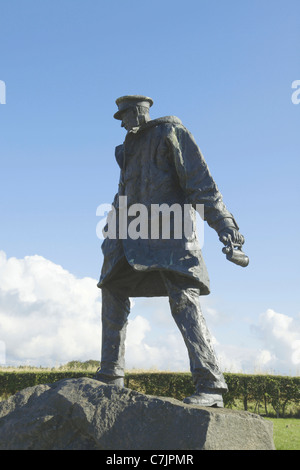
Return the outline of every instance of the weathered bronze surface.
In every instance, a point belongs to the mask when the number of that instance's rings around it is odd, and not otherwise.
[[[115,156],[121,171],[118,191],[113,201],[113,210],[116,222],[116,237],[105,237],[102,247],[104,260],[98,287],[102,288],[102,350],[101,365],[96,376],[98,380],[121,385],[124,374],[125,340],[127,321],[130,310],[129,297],[168,296],[172,315],[184,339],[189,355],[191,371],[196,390],[194,396],[185,399],[187,403],[196,403],[208,406],[222,406],[222,393],[226,392],[227,387],[212,346],[210,335],[200,308],[199,296],[210,294],[209,278],[195,230],[195,208],[204,207],[204,219],[217,233],[224,246],[223,250],[228,260],[245,267],[249,260],[241,250],[244,239],[233,216],[227,209],[205,161],[193,137],[177,117],[171,116],[150,120],[149,109],[154,102],[151,98],[136,95],[117,98],[118,110],[114,116],[127,131],[124,143],[116,147]],[[175,217],[169,217],[170,227],[169,236],[165,236],[160,225],[165,219],[156,219],[158,229],[153,237],[153,208],[165,204],[170,208],[177,208],[192,231],[182,230],[179,237],[175,223]],[[145,210],[147,220],[139,218],[140,226],[146,227],[137,238],[124,233],[124,227],[129,230],[136,208]],[[122,218],[124,213],[124,200],[130,210],[126,214],[126,219]]]

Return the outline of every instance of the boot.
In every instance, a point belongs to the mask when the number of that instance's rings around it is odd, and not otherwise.
[[[124,387],[124,377],[114,376],[109,376],[101,373],[101,370],[97,370],[95,375],[93,378],[93,379],[109,385],[114,385],[119,387],[122,388]]]
[[[205,393],[197,393],[189,397],[184,398],[183,402],[187,404],[192,404],[200,406],[209,407],[216,407],[220,408],[224,407],[222,395],[217,393],[211,392],[207,392]]]

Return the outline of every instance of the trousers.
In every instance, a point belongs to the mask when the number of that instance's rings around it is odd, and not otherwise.
[[[187,278],[174,272],[164,271],[156,272],[164,284],[168,294],[171,313],[187,347],[192,377],[197,393],[208,392],[223,393],[227,391],[227,386],[219,366],[217,358],[212,345],[212,339],[201,310],[199,296],[201,291]],[[130,300],[125,289],[120,288],[120,284],[109,283],[102,287],[102,336],[101,367],[98,375],[108,378],[124,377],[125,363],[125,344],[126,332],[130,310]]]

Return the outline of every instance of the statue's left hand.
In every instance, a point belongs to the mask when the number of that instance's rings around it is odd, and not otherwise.
[[[244,236],[236,229],[232,227],[228,227],[224,229],[218,234],[219,236],[219,240],[226,246],[229,240],[229,235],[231,238],[231,240],[233,244],[237,244],[242,245],[244,244],[245,240]]]

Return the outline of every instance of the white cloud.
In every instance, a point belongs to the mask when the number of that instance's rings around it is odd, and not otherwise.
[[[73,360],[100,359],[101,343],[101,291],[97,288],[95,279],[87,278],[79,279],[60,266],[40,256],[28,256],[23,259],[7,258],[4,252],[0,252],[0,364],[14,365],[25,364],[40,366],[55,366]],[[209,299],[201,302],[205,319],[213,325],[212,330],[218,325],[218,339],[213,334],[213,342],[223,370],[234,372],[254,372],[299,373],[300,361],[300,319],[279,313],[269,309],[260,315],[258,324],[251,327],[257,339],[243,347],[238,344],[224,344],[220,327],[222,314],[211,307]],[[150,299],[134,299],[127,332],[126,347],[126,368],[133,368],[178,371],[189,370],[189,362],[186,348],[180,333],[171,315],[168,299],[162,298]],[[231,321],[228,317],[225,323],[228,330]],[[238,335],[236,342],[240,340],[246,342]]]
[[[40,256],[28,256],[23,259],[11,258],[7,259],[4,252],[0,252],[0,340],[5,344],[6,358],[6,364],[27,364],[41,366],[52,366],[74,360],[100,359],[100,347],[101,325],[100,321],[101,295],[94,279],[88,278],[78,279],[60,266]]]
[[[266,364],[273,369],[279,371],[286,370],[286,373],[292,373],[299,372],[300,360],[300,318],[296,318],[280,313],[275,312],[273,309],[269,309],[260,315],[259,324],[253,328],[265,348],[265,364]]]
[[[0,365],[5,365],[5,360],[6,354],[5,349],[5,345],[4,341],[1,341],[0,339]]]
[[[55,366],[73,360],[100,359],[101,343],[101,291],[97,288],[95,279],[87,278],[79,279],[60,266],[40,256],[27,256],[23,259],[7,258],[4,252],[0,250],[0,363],[10,365],[26,364],[40,366]],[[167,329],[162,331],[162,337],[155,337],[155,325],[139,314],[135,315],[135,300],[131,299],[132,312],[129,321],[126,344],[126,367],[131,368],[154,368],[168,370],[188,370],[187,355],[183,341],[179,333],[174,335],[175,324],[168,311],[165,321]]]
[[[288,374],[295,375],[299,374],[300,364],[300,318],[294,318],[290,316],[276,312],[272,309],[269,309],[260,315],[258,324],[251,326],[251,330],[254,334],[253,342],[246,347],[237,346],[237,345],[216,344],[216,349],[221,363],[222,369],[230,372],[259,373],[265,373]],[[255,347],[254,339],[258,340],[259,348]]]
[[[268,364],[275,359],[275,356],[269,351],[264,349],[260,351],[259,352],[257,356],[257,364],[259,364],[262,366],[264,366]]]
[[[187,351],[179,332],[167,328],[162,330],[158,336],[152,334],[152,329],[149,321],[140,315],[138,315],[134,318],[129,320],[126,344],[126,367],[129,369],[153,369],[160,370],[183,371],[189,370]]]

